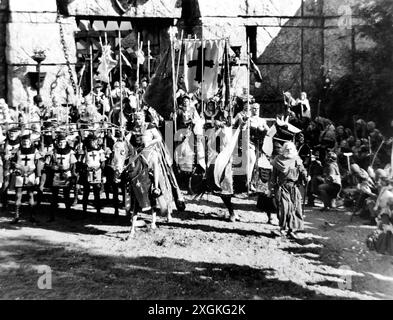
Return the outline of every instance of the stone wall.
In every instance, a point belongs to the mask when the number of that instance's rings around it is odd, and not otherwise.
[[[358,27],[363,23],[357,16],[357,9],[358,5],[368,0],[271,0],[266,1],[254,0],[234,0],[230,1],[220,0],[213,1],[205,0],[187,0],[187,5],[193,5],[196,9],[191,11],[199,20],[198,25],[188,29],[195,33],[199,37],[203,34],[204,38],[216,38],[229,37],[230,45],[235,46],[242,46],[243,54],[247,45],[247,28],[256,28],[256,54],[253,58],[260,69],[263,77],[263,82],[261,88],[255,88],[251,80],[251,93],[260,101],[270,108],[280,105],[283,91],[290,91],[297,97],[302,89],[307,92],[312,102],[315,106],[320,98],[320,90],[322,86],[322,76],[324,70],[331,69],[331,76],[334,81],[353,71],[355,65],[354,56],[355,50],[363,50],[373,45],[370,41],[359,34]]]
[[[280,104],[283,91],[290,91],[296,96],[300,95],[300,90],[308,91],[311,100],[317,100],[318,82],[320,75],[320,67],[323,62],[323,52],[322,5],[321,1],[305,0],[273,0],[265,1],[251,0],[247,1],[235,0],[224,3],[224,0],[214,1],[198,0],[200,23],[203,29],[203,37],[208,38],[216,38],[229,37],[230,46],[241,46],[244,60],[247,46],[247,29],[253,29],[256,34],[256,51],[253,57],[263,76],[263,82],[261,88],[256,88],[251,80],[251,93],[260,102],[275,112]],[[199,29],[193,28],[198,31],[197,36],[201,33]]]
[[[8,104],[15,106],[31,102],[36,92],[31,86],[28,72],[35,72],[37,64],[31,57],[35,50],[45,50],[46,58],[41,65],[41,72],[46,72],[46,76],[42,85],[41,94],[45,104],[52,104],[54,96],[59,103],[66,103],[66,87],[73,94],[70,78],[61,40],[59,23],[57,21],[57,9],[56,0],[25,1],[9,0],[9,21],[6,28],[6,37],[7,41],[6,52],[8,83]],[[72,71],[76,60],[75,40],[73,35],[76,27],[75,19],[67,18],[60,21],[64,29],[65,50],[67,50]],[[76,81],[76,76],[73,71],[73,76]]]
[[[74,17],[106,17],[147,18],[151,17],[170,18],[178,18],[178,26],[186,32],[207,38],[218,38],[229,37],[230,46],[243,46],[243,54],[247,44],[247,30],[255,27],[256,37],[256,54],[254,58],[263,75],[263,83],[261,88],[251,87],[252,94],[267,105],[279,105],[282,91],[290,90],[297,97],[302,89],[307,91],[312,101],[316,103],[321,82],[321,66],[324,65],[332,70],[333,81],[350,72],[356,63],[353,59],[353,50],[362,50],[373,45],[359,34],[358,27],[362,22],[356,18],[356,5],[367,0],[246,0],[164,0],[139,0],[124,13],[120,12],[114,0],[65,0],[68,4],[65,8],[69,17],[61,20],[65,31],[65,42],[72,69],[76,61],[74,33],[77,29]],[[0,94],[8,93],[8,101],[12,106],[32,99],[36,92],[31,89],[27,72],[36,71],[36,63],[30,58],[35,49],[46,49],[47,57],[40,70],[47,73],[41,92],[46,103],[51,103],[51,95],[57,96],[61,103],[65,102],[65,88],[70,87],[69,73],[60,39],[56,0],[3,0],[0,5],[0,23],[4,27],[0,33],[0,52],[5,52],[6,59],[0,54],[0,80],[2,84]],[[349,7],[354,15],[348,28],[344,26],[348,21],[342,16]],[[160,35],[161,45],[167,43],[166,29]]]

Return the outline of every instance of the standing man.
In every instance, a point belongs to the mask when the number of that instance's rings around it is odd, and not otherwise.
[[[103,174],[103,170],[105,165],[105,161],[106,159],[104,150],[99,146],[98,141],[98,137],[93,134],[88,137],[86,142],[84,159],[85,171],[82,178],[83,184],[83,213],[86,214],[87,210],[87,206],[88,198],[90,193],[90,189],[92,186],[94,195],[95,205],[99,219],[101,219],[101,210],[100,193],[102,185],[105,181]]]
[[[4,208],[6,208],[8,204],[8,191],[11,180],[11,173],[13,172],[13,168],[11,168],[11,161],[15,156],[20,147],[20,139],[19,135],[20,129],[16,127],[12,127],[12,128],[8,130],[6,139],[4,145],[3,168],[3,173],[4,177],[3,179],[3,183],[0,194],[1,198],[0,205]]]
[[[307,177],[307,173],[297,152],[296,147],[293,142],[285,142],[283,146],[283,151],[281,155],[276,156],[273,162],[273,171],[272,180],[275,190],[276,200],[278,204],[278,213],[280,232],[276,235],[280,235],[286,231],[288,237],[296,239],[297,237],[295,233],[304,229],[304,219],[302,210],[301,195],[297,183],[300,179],[304,183]]]
[[[69,213],[71,206],[70,195],[71,181],[74,176],[75,178],[75,167],[77,160],[75,156],[75,152],[71,149],[67,142],[65,134],[60,133],[57,138],[57,142],[52,156],[50,162],[50,168],[53,173],[52,190],[52,203],[51,214],[48,222],[54,221],[55,216],[54,215],[56,210],[58,206],[58,194],[60,189],[63,189],[63,195],[67,213]]]
[[[260,117],[260,105],[257,103],[253,103],[250,108],[251,109],[250,124],[250,139],[249,150],[250,154],[249,159],[249,173],[248,171],[249,183],[252,179],[252,175],[257,160],[261,154],[263,142],[267,131],[270,129],[266,122],[266,120]],[[254,191],[253,188],[251,185],[251,191]]]
[[[15,216],[11,223],[14,224],[18,223],[20,216],[20,209],[22,198],[23,189],[27,191],[29,196],[30,214],[30,222],[36,223],[34,216],[35,205],[34,196],[34,188],[38,185],[41,174],[38,164],[41,155],[32,143],[31,138],[29,134],[26,134],[21,137],[21,144],[20,148],[16,153],[14,158],[11,163],[11,165],[14,169],[13,175],[15,178],[16,204]]]
[[[307,96],[306,92],[301,92],[300,97],[300,99],[297,99],[296,102],[300,107],[300,109],[299,118],[302,119],[306,118],[311,119],[311,108]]]

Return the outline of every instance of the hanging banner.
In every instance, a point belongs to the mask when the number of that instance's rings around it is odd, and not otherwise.
[[[97,70],[98,71],[98,75],[97,79],[104,82],[109,83],[109,74],[112,69],[117,65],[117,61],[112,58],[112,51],[110,46],[105,44],[102,48],[102,55],[100,59],[100,64]]]
[[[203,49],[202,48],[200,40],[185,41],[184,68],[184,78],[186,87],[188,92],[193,92],[200,88],[202,89],[203,99],[206,100],[214,96],[218,90],[218,75],[220,71],[220,64],[222,63],[225,44],[225,40],[204,40]],[[202,84],[202,79],[203,81],[203,87]]]

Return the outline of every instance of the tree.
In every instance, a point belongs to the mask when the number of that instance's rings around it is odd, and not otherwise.
[[[355,53],[355,59],[356,63],[354,72],[338,80],[334,85],[327,104],[327,110],[344,110],[338,114],[329,114],[333,120],[337,120],[349,126],[352,119],[352,115],[356,115],[367,121],[375,121],[380,129],[387,135],[391,129],[391,122],[393,119],[393,1],[389,0],[376,0],[364,4],[358,5],[357,9],[359,13],[360,18],[364,20],[364,25],[360,26],[358,30],[360,32],[359,36],[364,38],[375,45],[364,51],[359,51]],[[346,115],[346,119],[341,118],[344,112]]]

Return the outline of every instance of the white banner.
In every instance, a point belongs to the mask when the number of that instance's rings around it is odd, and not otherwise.
[[[220,64],[222,63],[225,44],[225,40],[204,40],[204,47],[202,53],[201,40],[193,40],[191,41],[185,41],[184,70],[184,78],[186,87],[188,92],[195,92],[198,88],[202,89],[204,100],[211,98],[218,92],[218,75],[220,71]],[[202,82],[203,77],[203,87],[201,88]]]

